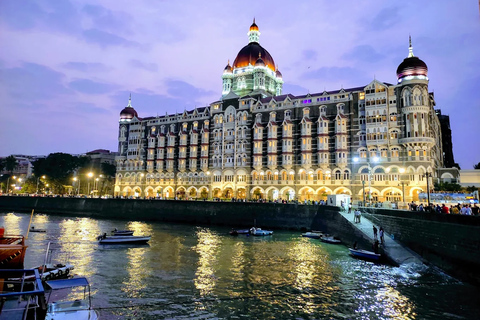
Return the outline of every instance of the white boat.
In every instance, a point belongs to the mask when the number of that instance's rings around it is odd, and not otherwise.
[[[118,230],[116,229],[112,231],[112,235],[115,236],[132,236],[134,232],[135,231],[129,230]]]
[[[323,234],[322,233],[314,232],[307,232],[302,234],[302,237],[305,237],[315,239],[319,239],[321,238]]]
[[[381,258],[381,254],[378,254],[374,252],[365,250],[349,248],[349,250],[352,256],[361,259],[366,260],[370,260],[377,261]]]
[[[250,230],[250,234],[254,236],[265,236],[272,235],[273,233],[273,231],[265,230],[260,229],[262,228],[258,228],[252,227]]]
[[[51,290],[47,302],[47,311],[45,320],[97,320],[98,316],[97,312],[91,308],[90,286],[86,278],[83,277],[77,278],[47,281],[46,283],[47,287]],[[60,301],[50,302],[53,292],[58,290],[78,288],[83,287],[83,299],[79,299],[71,301]]]
[[[45,268],[42,266],[35,267],[34,269],[38,270],[41,280],[46,281],[56,279],[65,278],[69,276],[72,269],[74,269],[74,266],[70,264],[54,264],[46,263]],[[32,274],[31,275],[25,276],[23,280],[34,280],[36,275]],[[13,280],[21,281],[21,278],[14,278]]]
[[[335,244],[340,244],[341,242],[341,240],[334,238],[336,237],[330,236],[324,236],[320,238],[321,241],[326,243]]]
[[[97,238],[100,244],[131,244],[133,243],[138,244],[147,243],[151,238],[151,236],[106,236],[106,234],[105,234],[98,237]]]

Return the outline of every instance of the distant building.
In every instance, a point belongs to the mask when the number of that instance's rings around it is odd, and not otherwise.
[[[12,155],[17,161],[17,167],[11,172],[12,175],[17,176],[24,178],[26,178],[30,177],[33,173],[33,164],[36,160],[41,158],[45,158],[45,156],[39,156],[19,155]],[[6,170],[2,170],[0,174],[11,174]],[[5,157],[1,158],[0,159],[5,159]]]
[[[440,121],[434,109],[435,103],[433,93],[429,93],[427,64],[413,54],[413,48],[410,41],[408,56],[398,65],[396,85],[376,80],[358,87],[298,95],[283,94],[283,78],[272,57],[259,43],[259,29],[254,21],[248,33],[249,43],[240,50],[232,65],[228,63],[223,72],[221,98],[208,106],[166,116],[139,117],[130,100],[120,114],[118,140],[117,172],[115,190],[116,195],[189,199],[211,197],[251,199],[316,201],[326,199],[328,194],[350,194],[355,201],[419,201],[418,194],[433,185],[444,165],[444,154]]]
[[[91,163],[93,167],[100,167],[102,163],[106,163],[110,164],[115,165],[115,158],[118,154],[116,152],[112,152],[108,150],[102,149],[98,149],[86,153],[85,155],[91,158]]]
[[[441,127],[442,139],[442,145],[444,165],[445,168],[453,168],[456,164],[454,160],[453,148],[452,139],[452,132],[450,126],[450,119],[448,115],[442,115],[441,110],[437,109],[435,111],[440,122]]]

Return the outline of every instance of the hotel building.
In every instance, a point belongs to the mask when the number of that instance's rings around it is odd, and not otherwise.
[[[232,64],[228,63],[222,74],[222,98],[205,107],[170,115],[140,118],[130,101],[120,114],[115,195],[120,196],[158,197],[171,199],[220,198],[287,200],[323,200],[330,194],[350,194],[354,201],[407,202],[418,200],[418,193],[426,190],[439,175],[443,167],[444,155],[442,148],[440,121],[434,109],[435,103],[434,96],[428,89],[427,65],[415,55],[410,41],[408,55],[397,68],[397,82],[393,84],[376,80],[359,87],[314,93],[298,96],[283,93],[283,78],[269,52],[260,45],[258,26],[254,22],[248,31],[249,43],[241,49]]]

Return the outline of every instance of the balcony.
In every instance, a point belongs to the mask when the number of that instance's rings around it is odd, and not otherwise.
[[[412,144],[419,143],[424,143],[432,145],[436,144],[435,143],[435,139],[430,137],[407,137],[409,138],[405,138],[399,139],[399,143],[405,144],[414,143]]]

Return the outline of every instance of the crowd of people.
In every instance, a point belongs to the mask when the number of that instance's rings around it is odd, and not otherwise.
[[[412,201],[409,205],[409,211],[419,211],[435,213],[452,214],[470,215],[477,216],[480,214],[480,207],[476,203],[472,205],[470,204],[463,204],[457,203],[459,204],[447,206],[446,204],[439,205],[439,204],[434,205],[434,204],[425,205],[425,206],[421,203],[418,205]]]

